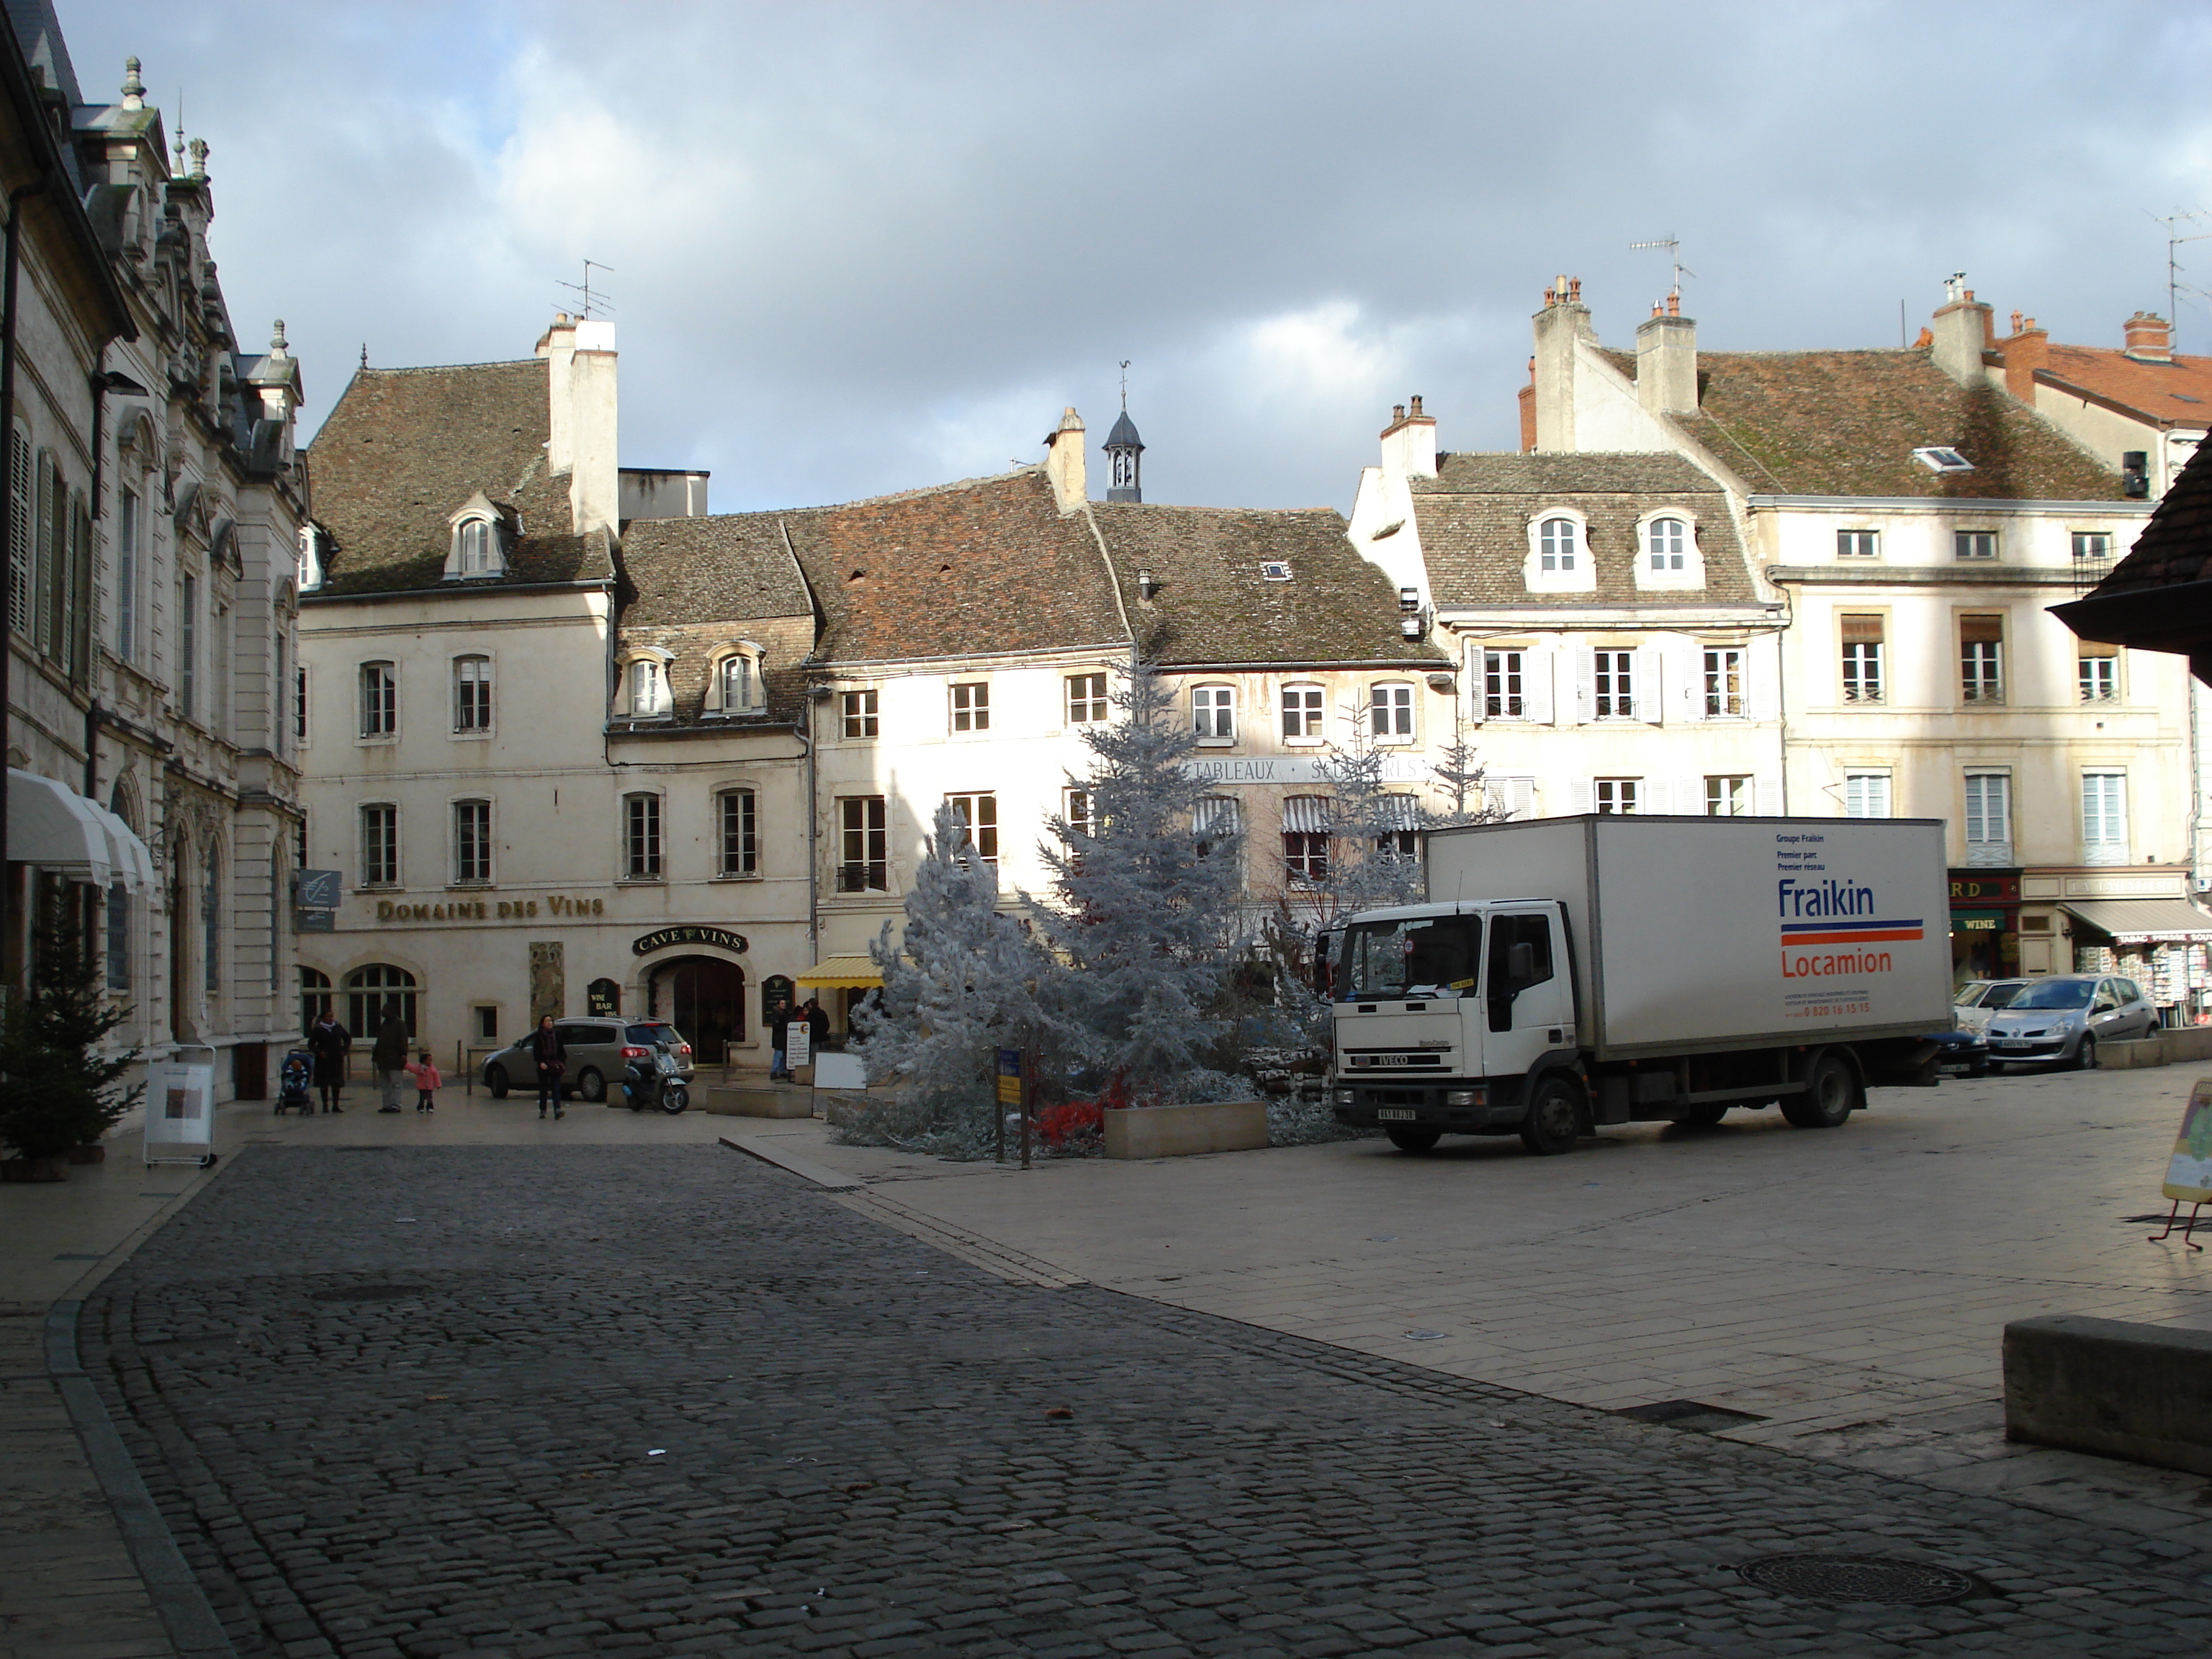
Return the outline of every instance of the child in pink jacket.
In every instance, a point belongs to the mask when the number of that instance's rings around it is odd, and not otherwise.
[[[441,1085],[441,1076],[433,1062],[430,1051],[425,1049],[421,1051],[418,1061],[407,1064],[404,1068],[414,1078],[418,1093],[416,1109],[418,1113],[434,1111],[434,1092]]]

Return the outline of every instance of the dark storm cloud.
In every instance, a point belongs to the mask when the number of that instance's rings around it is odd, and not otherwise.
[[[809,502],[922,484],[1029,459],[1067,402],[1103,433],[1123,356],[1147,444],[1147,496],[1229,504],[1346,503],[1389,403],[1422,391],[1449,447],[1510,447],[1532,311],[1555,271],[1580,274],[1602,336],[1622,343],[1667,283],[1665,257],[1627,244],[1679,232],[1703,340],[1730,349],[1894,343],[1900,298],[1916,330],[1957,268],[1998,308],[2031,311],[2059,338],[2116,344],[2122,317],[2165,306],[2164,241],[2144,210],[2212,204],[2212,13],[2201,7],[1085,6],[283,7],[220,4],[172,17],[117,5],[64,7],[81,79],[105,88],[135,51],[159,101],[215,144],[218,255],[242,335],[285,316],[319,413],[367,343],[382,365],[524,356],[585,256],[616,267],[627,463],[711,466],[718,508]],[[2182,307],[2185,349],[2212,350],[2203,300]],[[2212,287],[2212,241],[2194,262]]]

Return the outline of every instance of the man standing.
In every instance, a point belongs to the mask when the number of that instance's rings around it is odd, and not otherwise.
[[[811,994],[804,1006],[804,1014],[810,1029],[811,1051],[817,1054],[820,1053],[830,1029],[830,1017],[821,1005],[817,995]]]
[[[769,1023],[772,1048],[770,1080],[789,1080],[790,1075],[785,1064],[788,1028],[793,1016],[788,1000],[780,998],[770,1011]]]
[[[382,1099],[379,1112],[398,1114],[401,1088],[405,1080],[409,1033],[398,1000],[387,1002],[382,1024],[379,1028],[372,1055]]]

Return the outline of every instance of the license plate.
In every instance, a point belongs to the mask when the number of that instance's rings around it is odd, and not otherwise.
[[[2006,1049],[2021,1049],[2033,1046],[2029,1042],[2008,1040],[1998,1042],[1996,1046]]]
[[[1376,1112],[1376,1120],[1383,1121],[1414,1121],[1418,1115],[1414,1109],[1401,1108],[1378,1108]]]

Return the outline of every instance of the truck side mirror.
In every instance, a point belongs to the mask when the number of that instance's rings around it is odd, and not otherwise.
[[[1524,941],[1510,945],[1507,954],[1507,975],[1512,987],[1516,989],[1534,981],[1534,954],[1533,944]]]

